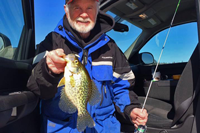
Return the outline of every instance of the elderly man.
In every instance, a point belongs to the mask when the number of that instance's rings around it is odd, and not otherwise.
[[[109,133],[120,133],[120,123],[115,117],[114,113],[115,111],[115,105],[119,107],[120,111],[124,113],[129,120],[137,126],[146,124],[148,115],[146,110],[141,111],[139,102],[138,103],[136,94],[132,90],[135,82],[133,74],[125,57],[112,39],[105,34],[105,33],[113,28],[114,24],[114,20],[109,16],[100,11],[99,10],[99,0],[66,0],[64,7],[66,14],[60,21],[54,31],[50,33],[46,36],[45,40],[41,42],[38,48],[38,53],[48,51],[45,58],[44,58],[36,65],[30,78],[27,84],[28,88],[41,97],[42,101],[41,107],[42,117],[42,132],[66,132],[64,133],[78,132],[76,125],[77,121],[77,113],[69,114],[64,112],[57,106],[60,98],[60,92],[61,88],[57,88],[58,82],[62,78],[66,62],[63,58],[64,55],[72,53],[79,55],[79,60],[83,63],[91,78],[95,83],[104,100],[93,107],[88,104],[87,109],[96,124],[93,128],[86,128],[83,132],[92,133],[100,132]]]

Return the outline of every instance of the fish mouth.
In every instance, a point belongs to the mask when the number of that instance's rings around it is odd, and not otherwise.
[[[68,61],[74,61],[76,56],[73,54],[69,54],[65,56],[65,59],[68,63]]]
[[[71,74],[76,74],[80,71],[79,70],[78,66],[79,68],[78,64],[79,62],[76,55],[74,54],[69,54],[65,56],[64,59],[66,62],[66,66],[68,70]]]

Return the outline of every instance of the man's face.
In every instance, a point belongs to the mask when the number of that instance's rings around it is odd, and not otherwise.
[[[68,9],[65,5],[65,10],[69,23],[73,29],[74,29],[80,33],[87,33],[91,31],[89,30],[92,30],[96,22],[96,19],[98,11],[98,3],[94,0],[72,0],[74,1],[69,4]]]

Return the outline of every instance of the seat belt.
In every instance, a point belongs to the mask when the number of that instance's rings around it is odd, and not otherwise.
[[[196,96],[199,92],[200,88],[200,75],[199,75],[196,87],[192,96],[187,99],[183,102],[181,104],[178,108],[175,115],[173,122],[172,121],[172,126],[174,126],[181,118],[189,108],[189,107],[192,103]],[[199,40],[198,44],[199,60],[200,58],[200,4],[199,0],[195,0],[196,4],[197,20],[198,37],[198,42]]]
[[[172,123],[172,127],[173,126],[179,121],[189,108],[195,98],[198,94],[200,89],[200,74],[197,81],[197,84],[193,93],[193,95],[181,103],[176,111],[176,113]]]

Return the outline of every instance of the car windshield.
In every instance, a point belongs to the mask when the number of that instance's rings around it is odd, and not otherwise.
[[[125,52],[131,45],[141,33],[142,31],[143,30],[127,21],[122,19],[120,19],[120,23],[124,24],[128,26],[129,31],[125,32],[117,32],[113,30],[112,30],[106,33],[113,39],[114,39],[119,48],[123,51],[121,52]],[[108,14],[114,18],[115,20],[120,18],[116,15],[109,11],[106,13]]]

